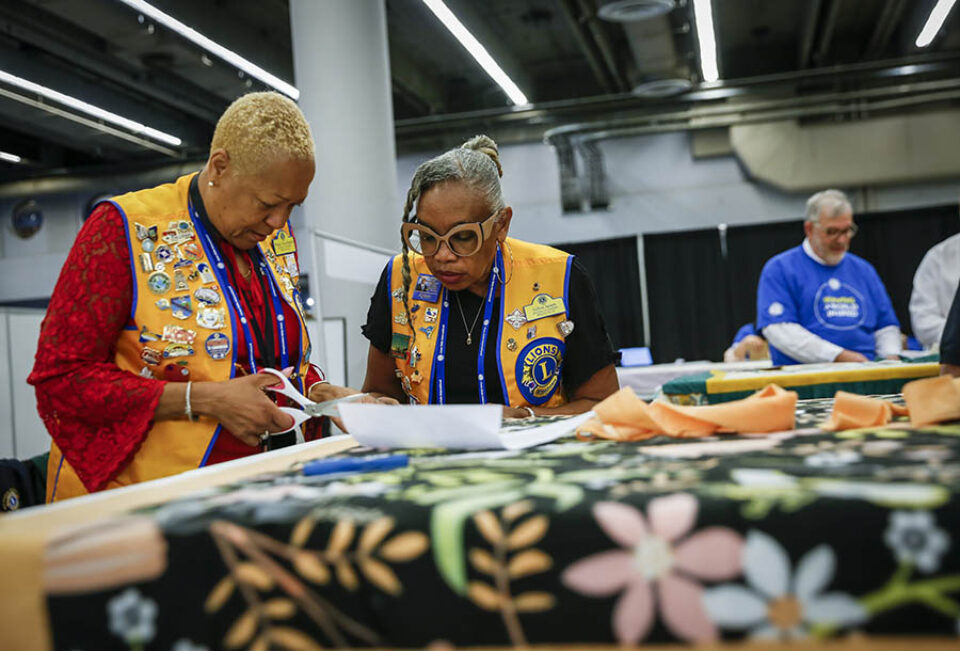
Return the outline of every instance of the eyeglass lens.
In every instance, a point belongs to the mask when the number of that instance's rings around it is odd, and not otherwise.
[[[825,234],[830,238],[837,237],[843,234],[845,234],[852,238],[856,235],[858,228],[855,224],[843,229],[839,228],[825,228]]]
[[[465,256],[474,254],[479,247],[479,234],[473,229],[468,228],[456,231],[447,239],[447,243],[455,254]],[[408,243],[414,251],[426,256],[434,255],[438,251],[440,239],[424,229],[414,228],[409,230]]]

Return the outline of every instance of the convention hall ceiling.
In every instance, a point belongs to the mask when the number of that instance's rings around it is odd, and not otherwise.
[[[720,82],[703,84],[692,0],[447,0],[447,5],[485,46],[528,97],[530,105],[516,107],[419,0],[386,0],[393,102],[399,152],[446,146],[481,128],[505,141],[540,140],[548,130],[592,123],[613,127],[625,123],[684,128],[705,117],[741,105],[746,116],[755,102],[776,102],[783,114],[805,119],[848,120],[865,111],[913,110],[933,104],[954,104],[960,88],[960,9],[952,12],[932,45],[921,50],[913,43],[936,0],[713,0]],[[102,131],[39,96],[0,79],[0,150],[22,157],[22,164],[0,163],[0,180],[161,164],[203,156],[217,116],[233,98],[264,85],[118,0],[4,0],[0,5],[0,71],[41,84],[182,138],[178,146]],[[282,79],[294,82],[288,0],[153,0],[153,5]],[[796,112],[798,107],[831,106],[836,102],[836,111]],[[609,20],[641,16],[643,20]]]

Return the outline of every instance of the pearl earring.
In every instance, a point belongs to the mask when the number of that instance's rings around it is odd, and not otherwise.
[[[209,187],[214,187],[215,185],[213,181],[211,180],[207,182]]]

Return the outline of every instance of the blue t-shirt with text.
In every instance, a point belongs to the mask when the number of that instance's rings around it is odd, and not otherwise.
[[[848,252],[837,266],[823,265],[810,257],[800,245],[770,259],[764,267],[759,281],[757,307],[757,327],[761,330],[769,325],[780,323],[797,323],[825,340],[874,359],[876,355],[874,332],[890,325],[899,326],[891,301],[880,278],[873,266],[861,258]],[[770,345],[771,359],[778,364],[799,363]]]

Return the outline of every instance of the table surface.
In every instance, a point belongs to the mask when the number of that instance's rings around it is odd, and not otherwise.
[[[526,644],[648,642],[843,635],[853,630],[872,635],[956,635],[960,608],[960,424],[920,429],[896,426],[840,433],[811,429],[829,414],[831,400],[799,402],[797,431],[760,437],[720,436],[697,440],[659,438],[642,443],[564,441],[526,451],[486,453],[413,452],[410,465],[387,472],[334,476],[304,476],[294,468],[230,483],[61,534],[47,548],[44,583],[54,646],[62,649],[123,648],[265,648],[268,640],[285,648],[319,648],[308,645],[422,647],[440,639],[459,645],[522,646]],[[370,456],[371,450],[355,449],[345,454]]]
[[[769,360],[758,360],[727,363],[719,362],[702,361],[653,365],[636,367],[617,367],[617,373],[621,387],[630,386],[638,396],[645,397],[654,396],[662,385],[677,377],[714,370],[727,371],[735,371],[770,368],[773,363]]]
[[[713,369],[676,377],[664,384],[662,392],[676,402],[678,398],[693,405],[699,402],[715,403],[743,398],[771,383],[796,391],[801,399],[830,398],[839,390],[860,394],[900,392],[904,384],[914,380],[939,375],[938,362],[910,362],[885,360],[875,362],[847,363],[805,364],[761,368]]]

